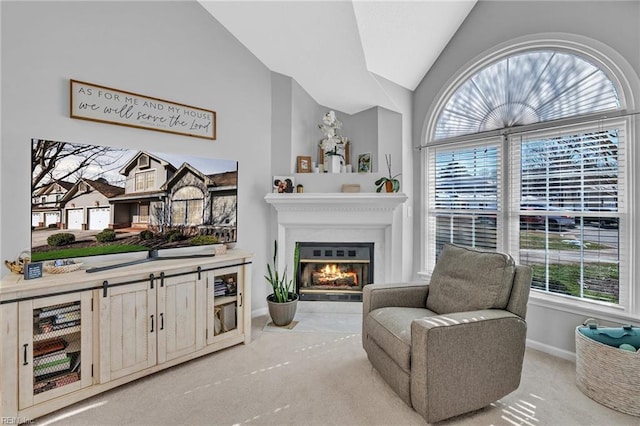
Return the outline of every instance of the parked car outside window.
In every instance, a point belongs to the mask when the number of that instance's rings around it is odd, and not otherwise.
[[[617,229],[619,224],[619,219],[616,217],[608,217],[588,216],[584,216],[584,223],[588,224],[602,228]],[[588,212],[609,213],[617,211],[615,208],[593,208],[588,210]]]
[[[572,229],[576,226],[574,217],[569,215],[559,213],[554,215],[520,215],[520,229],[545,229],[545,219],[548,219],[548,223],[549,229],[559,231],[567,229]],[[521,206],[521,210],[526,211],[530,210],[535,211],[547,211],[552,212],[557,211],[559,212],[564,210],[557,207],[534,203],[527,203],[522,205]]]

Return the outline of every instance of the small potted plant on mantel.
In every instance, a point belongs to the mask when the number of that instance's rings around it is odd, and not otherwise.
[[[385,188],[386,192],[398,192],[400,188],[400,183],[397,177],[401,175],[401,173],[395,174],[397,175],[392,175],[391,168],[391,154],[385,154],[385,158],[387,166],[388,172],[388,177],[384,176],[375,181],[375,185],[377,186],[376,192],[381,192],[383,187]]]
[[[298,296],[295,292],[294,286],[297,273],[297,266],[299,254],[298,244],[296,243],[294,254],[294,274],[292,279],[288,279],[286,265],[282,274],[279,273],[277,266],[277,255],[278,250],[277,239],[274,242],[273,265],[267,264],[267,274],[265,278],[272,288],[273,292],[267,296],[268,309],[274,325],[279,326],[287,326],[293,321],[297,307]]]

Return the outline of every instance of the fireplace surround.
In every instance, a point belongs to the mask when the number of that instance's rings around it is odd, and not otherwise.
[[[293,271],[294,250],[296,242],[374,242],[373,257],[375,266],[372,283],[400,282],[403,278],[402,205],[408,199],[405,193],[306,193],[286,194],[270,193],[265,196],[265,201],[273,207],[272,216],[275,237],[278,243],[279,252],[283,255],[278,257],[278,267],[282,270],[286,266],[288,271]],[[340,303],[331,303],[337,305],[349,305]],[[315,302],[303,302],[309,305]]]

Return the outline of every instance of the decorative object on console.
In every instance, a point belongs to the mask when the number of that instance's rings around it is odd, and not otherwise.
[[[304,186],[302,184],[298,184],[296,187],[296,192],[299,193],[303,193],[304,191]]]
[[[288,279],[286,265],[282,274],[278,272],[277,259],[278,249],[277,240],[274,240],[274,248],[273,261],[272,265],[267,264],[267,270],[268,274],[264,277],[271,286],[273,293],[267,296],[268,309],[273,322],[276,326],[286,326],[292,322],[296,312],[298,296],[295,292],[295,281],[297,274],[297,266],[299,254],[298,243],[294,250],[294,271],[292,279]]]
[[[22,251],[16,258],[14,261],[5,260],[5,264],[8,269],[13,273],[20,275],[24,274],[25,266],[27,264],[31,261],[31,256],[29,251]]]
[[[71,259],[62,259],[64,260],[59,260],[44,262],[43,266],[46,273],[56,274],[72,272],[79,269],[84,263],[77,263]]]
[[[388,173],[388,177],[384,176],[375,181],[375,185],[377,186],[376,192],[381,192],[383,187],[385,188],[386,192],[398,192],[400,188],[400,184],[398,179],[395,178],[401,175],[401,173],[395,174],[397,175],[392,175],[391,168],[391,154],[385,154],[385,160],[387,165]]]
[[[312,168],[311,157],[309,156],[298,156],[297,159],[297,172],[300,173],[310,173]]]
[[[364,153],[358,155],[358,170],[357,168],[358,173],[369,173],[372,171],[371,168],[371,153]]]
[[[42,262],[35,262],[31,263],[26,263],[24,271],[24,279],[27,280],[38,278],[41,278],[43,274],[43,266]]]
[[[277,193],[293,193],[295,185],[295,180],[293,176],[274,176],[273,181],[272,192]]]
[[[227,245],[225,244],[216,244],[212,247],[214,247],[214,255],[223,255],[227,253]]]

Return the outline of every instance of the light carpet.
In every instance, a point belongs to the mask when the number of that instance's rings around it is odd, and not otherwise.
[[[317,425],[424,425],[424,420],[398,398],[371,366],[362,347],[358,315],[350,317],[357,332],[316,331],[310,332],[298,327],[311,320],[297,314],[298,324],[292,330],[266,331],[267,316],[254,318],[250,345],[239,345],[186,363],[125,385],[36,420],[37,425]],[[479,411],[441,422],[445,425],[545,426],[550,425],[639,425],[640,418],[626,415],[604,407],[582,394],[575,385],[575,364],[531,349],[526,350],[521,388],[496,403]]]
[[[360,333],[362,329],[362,314],[340,313],[329,313],[297,312],[295,316],[293,327],[288,326],[280,327],[275,325],[269,320],[263,328],[264,332],[293,332],[332,333]]]

